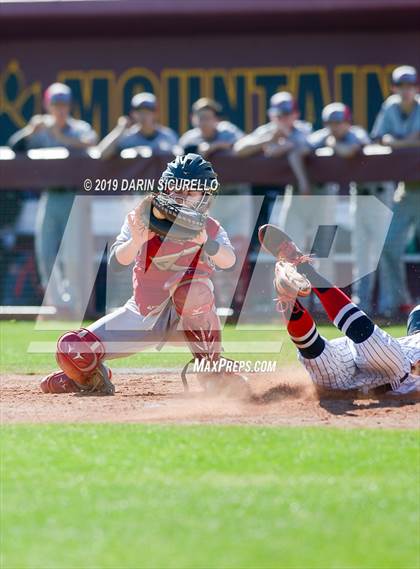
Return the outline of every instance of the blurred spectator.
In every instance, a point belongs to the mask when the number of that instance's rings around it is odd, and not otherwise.
[[[274,157],[278,157],[288,153],[292,150],[302,148],[306,148],[306,137],[311,132],[312,128],[309,123],[298,120],[299,114],[296,103],[291,94],[287,92],[278,92],[270,98],[270,106],[268,110],[269,122],[259,127],[252,133],[244,137],[236,143],[234,148],[236,153],[240,156],[248,156],[262,152],[267,156]]]
[[[370,142],[367,132],[361,126],[352,125],[351,110],[341,102],[337,102],[327,105],[322,112],[322,117],[324,128],[313,133],[307,138],[311,149],[314,150],[323,147],[329,147],[333,149],[335,154],[342,157],[352,157],[359,153],[362,146]]]
[[[180,138],[179,143],[185,153],[192,152],[196,152],[209,159],[214,152],[222,150],[230,150],[233,146],[244,134],[240,129],[230,122],[220,120],[220,116],[222,109],[220,105],[214,100],[207,98],[201,98],[192,105],[192,109],[191,122],[194,128],[188,131]]]
[[[306,140],[308,134],[312,131],[312,127],[309,123],[299,120],[299,113],[296,102],[290,93],[284,91],[273,94],[268,111],[269,122],[257,128],[250,134],[238,141],[234,146],[234,151],[240,156],[250,156],[256,154],[263,154],[270,157],[279,157],[285,154],[297,179],[299,192],[304,194],[310,192],[310,187],[303,161],[303,156],[308,150]],[[257,224],[266,223],[271,216],[280,217],[278,211],[272,211],[274,203],[278,208],[282,208],[282,202],[280,198],[286,192],[290,201],[292,193],[292,186],[262,186],[253,188],[255,194],[262,193],[266,198],[261,209]]]
[[[245,184],[228,184],[220,187],[218,196],[211,208],[211,215],[215,217],[226,230],[235,248],[238,261],[234,269],[228,272],[224,271],[218,272],[215,278],[216,290],[219,307],[230,307],[232,295],[236,288],[235,303],[240,304],[245,293],[245,275],[237,289],[237,280],[241,271],[254,225],[253,203],[249,185]],[[230,122],[219,119],[223,108],[215,101],[208,98],[200,98],[192,106],[191,122],[194,128],[186,132],[179,140],[179,145],[184,153],[192,152],[201,154],[205,159],[211,159],[212,155],[219,151],[230,151],[233,146],[244,134],[240,129]]]
[[[398,316],[401,311],[409,310],[410,298],[406,280],[406,273],[403,257],[410,235],[420,233],[420,185],[418,181],[405,180],[399,187],[395,195],[394,204],[394,216],[384,248],[380,266],[380,270],[382,289],[379,305],[380,312],[385,316],[389,317]],[[393,94],[384,102],[372,129],[371,137],[376,141],[389,145],[393,148],[420,147],[420,97],[418,93],[418,78],[416,68],[409,66],[400,66],[393,71],[392,76]]]
[[[73,204],[75,189],[66,187],[53,187],[42,193],[37,212],[35,235],[35,249],[38,270],[43,288],[48,289],[45,301],[59,309],[71,309],[79,302],[78,295],[80,275],[86,268],[82,267],[76,255],[63,254],[58,261],[57,256]],[[9,145],[16,152],[39,148],[65,147],[73,153],[84,153],[86,149],[96,143],[97,135],[88,123],[74,118],[70,115],[72,96],[70,88],[63,83],[54,83],[47,88],[44,95],[44,105],[47,113],[43,115],[35,115],[26,127],[15,133],[9,140]],[[84,233],[79,229],[68,236],[74,249],[78,251],[78,246],[83,247]]]
[[[102,158],[108,158],[118,154],[123,150],[129,148],[146,147],[154,153],[172,152],[177,142],[178,138],[175,132],[169,128],[160,125],[158,121],[158,107],[157,100],[154,94],[145,92],[134,95],[131,101],[131,108],[129,116],[123,116],[119,118],[117,126],[100,142],[99,147]]]
[[[338,103],[324,107],[323,114],[324,128],[313,133],[309,132],[301,142],[300,146],[289,155],[289,161],[297,177],[301,181],[298,186],[301,197],[297,197],[291,188],[287,189],[283,206],[281,211],[279,224],[303,249],[311,250],[320,257],[324,258],[322,270],[323,275],[331,280],[334,280],[334,263],[331,253],[330,233],[318,234],[319,226],[325,226],[330,227],[335,225],[336,213],[336,196],[338,189],[337,184],[311,184],[307,179],[303,157],[310,152],[322,147],[329,146],[338,154],[347,155],[354,151],[354,140],[350,140],[351,136],[348,130],[346,122],[342,119],[348,119],[346,109]],[[307,195],[316,196],[322,196],[322,201],[317,201],[306,199]],[[343,112],[343,116],[339,116],[339,112]]]
[[[99,146],[101,157],[106,159],[118,155],[122,151],[130,148],[137,149],[140,155],[149,156],[150,154],[173,153],[178,140],[176,133],[172,130],[159,124],[158,119],[158,104],[155,94],[144,92],[133,95],[129,116],[123,116],[119,118],[117,126],[100,142]],[[107,307],[120,306],[130,293],[132,285],[132,266],[127,266],[123,271],[110,271],[107,278]],[[133,194],[132,196],[127,196],[125,206],[127,212],[134,208],[143,199],[144,195]],[[110,201],[110,208],[115,207]]]
[[[290,185],[286,187],[285,196],[280,212],[274,212],[272,217],[278,217],[280,226],[284,228],[304,248],[308,246],[307,240],[314,237],[315,228],[320,220],[314,215],[313,202],[308,202],[308,207],[299,199],[293,199],[297,195],[308,195],[314,193],[307,175],[303,157],[309,153],[310,149],[308,142],[308,137],[312,131],[312,127],[309,123],[299,120],[299,111],[296,102],[290,93],[284,92],[278,92],[271,98],[269,112],[270,122],[256,130],[250,137],[261,138],[271,133],[271,140],[262,142],[262,150],[267,157],[279,157],[286,155],[291,168],[296,176],[297,182],[295,188]],[[244,143],[245,152],[252,149]],[[257,147],[256,143],[253,148]]]
[[[65,147],[70,150],[78,149],[82,151],[96,143],[97,139],[96,133],[88,123],[75,119],[70,115],[72,96],[71,90],[67,85],[60,83],[54,83],[47,88],[44,95],[44,104],[47,114],[33,116],[28,125],[11,136],[8,143],[11,148],[16,152],[39,148]]]
[[[418,77],[416,69],[410,66],[402,66],[395,69],[392,74],[392,85],[393,95],[387,98],[383,104],[372,129],[371,138],[384,144],[392,146],[394,148],[404,148],[412,146],[416,147],[420,147],[420,97],[418,93]]]
[[[365,311],[371,314],[375,279],[372,269],[377,263],[381,253],[380,240],[387,227],[388,220],[378,208],[370,207],[362,197],[367,196],[375,196],[389,206],[392,199],[392,188],[385,184],[367,183],[351,184],[350,192],[351,196],[351,210],[353,225],[351,237],[354,260],[353,265],[353,283],[352,287],[353,301]],[[323,108],[322,117],[325,127],[309,136],[309,143],[313,149],[324,147],[332,148],[335,154],[346,158],[350,158],[358,154],[365,145],[369,144],[370,140],[366,131],[360,126],[352,125],[352,121],[350,109],[342,103],[332,103]],[[334,194],[334,188],[330,186],[329,194]]]

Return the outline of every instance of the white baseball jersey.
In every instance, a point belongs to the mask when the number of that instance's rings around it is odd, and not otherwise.
[[[371,389],[388,383],[396,390],[399,386],[401,381],[410,373],[411,365],[420,360],[420,332],[398,339],[392,337],[376,325],[373,333],[366,341],[357,344],[347,337],[338,338],[330,341],[325,339],[325,348],[319,356],[313,359],[306,359],[299,353],[298,358],[308,371],[313,382],[318,385],[330,389],[346,390],[366,388]]]
[[[417,95],[415,103],[410,114],[405,114],[401,108],[401,96],[397,93],[387,98],[383,104],[374,124],[371,135],[373,139],[382,138],[385,134],[389,134],[398,139],[403,139],[412,134],[420,132],[420,95]]]

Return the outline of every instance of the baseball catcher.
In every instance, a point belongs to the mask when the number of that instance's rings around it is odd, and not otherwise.
[[[138,352],[150,346],[162,347],[166,342],[182,342],[188,345],[194,360],[206,360],[212,363],[223,361],[221,339],[220,322],[216,312],[211,275],[215,269],[228,269],[235,264],[235,254],[226,232],[217,221],[207,214],[211,201],[216,196],[218,184],[216,175],[210,163],[197,154],[188,154],[170,161],[160,179],[157,192],[144,199],[136,209],[129,213],[111,250],[109,262],[113,270],[120,270],[134,262],[133,275],[133,294],[123,307],[95,322],[86,329],[67,332],[58,340],[56,358],[61,370],[53,373],[42,380],[41,389],[46,393],[63,393],[85,391],[114,394],[114,387],[111,381],[111,372],[103,361]],[[232,372],[216,373],[207,372],[197,376],[204,390],[214,395],[247,396],[249,388],[246,377]],[[187,365],[182,374],[183,382],[187,388]]]
[[[277,308],[286,320],[288,334],[298,350],[298,358],[307,370],[316,386],[328,390],[360,390],[364,392],[377,388],[381,391],[389,390],[396,395],[420,393],[420,306],[416,307],[409,316],[407,336],[395,339],[373,323],[371,319],[350,300],[348,296],[321,276],[312,266],[310,256],[303,254],[289,237],[274,225],[267,224],[259,228],[259,239],[262,247],[276,258],[274,285],[277,292]],[[346,336],[329,341],[321,336],[312,317],[299,300],[313,292],[317,295],[331,321]]]

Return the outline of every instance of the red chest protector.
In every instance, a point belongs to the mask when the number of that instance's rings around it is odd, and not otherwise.
[[[133,288],[135,300],[141,314],[146,315],[169,297],[169,291],[164,288],[165,283],[177,274],[182,274],[188,271],[189,279],[211,275],[214,269],[206,260],[205,255],[200,257],[201,247],[197,244],[190,241],[183,243],[179,243],[168,240],[163,240],[156,236],[144,244],[136,258],[133,273]],[[209,217],[206,223],[206,230],[210,239],[216,238],[220,225],[217,221]]]

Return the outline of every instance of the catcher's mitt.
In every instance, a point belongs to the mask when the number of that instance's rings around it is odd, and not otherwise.
[[[194,209],[178,203],[174,199],[167,195],[161,193],[145,199],[139,213],[141,223],[151,231],[161,237],[180,242],[184,242],[193,239],[204,229],[207,218],[206,214],[201,213]]]

